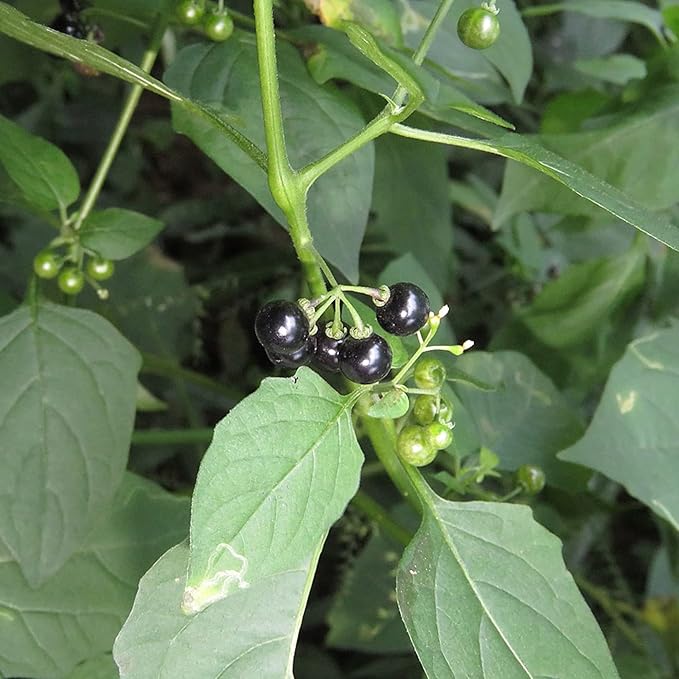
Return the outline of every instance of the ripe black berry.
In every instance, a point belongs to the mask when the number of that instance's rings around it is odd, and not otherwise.
[[[366,339],[355,339],[351,337],[346,338],[340,350],[339,362],[341,371],[345,377],[354,382],[362,384],[370,384],[378,382],[388,374],[391,368],[392,352],[386,340],[378,335],[374,334]]]
[[[297,352],[305,346],[309,333],[309,321],[300,307],[292,302],[281,300],[268,303],[258,311],[255,321],[255,333],[259,341],[266,350],[275,355],[284,354],[288,356]]]
[[[429,300],[425,292],[415,284],[403,282],[390,286],[390,297],[385,305],[377,309],[376,314],[377,319],[382,328],[391,334],[402,336],[410,335],[421,329],[427,321],[430,310]]]
[[[58,15],[51,24],[51,28],[72,37],[82,39],[87,37],[87,28],[77,14],[68,12]]]
[[[343,339],[338,340],[328,337],[323,330],[318,332],[316,342],[316,347],[314,359],[314,365],[320,369],[335,373],[340,371],[340,350],[345,340]]]
[[[308,337],[302,348],[290,354],[281,354],[270,350],[266,350],[267,356],[272,363],[286,368],[293,369],[308,365],[314,357],[316,348],[316,336]]]

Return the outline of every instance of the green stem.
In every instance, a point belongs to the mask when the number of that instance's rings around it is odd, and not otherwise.
[[[421,514],[421,505],[414,487],[405,468],[396,454],[396,433],[393,421],[373,418],[365,417],[362,420],[363,429],[369,438],[377,456],[391,480],[404,498],[417,512]]]
[[[128,94],[108,144],[79,210],[77,220],[72,228],[77,231],[94,207],[127,130],[144,88],[139,85],[133,85]],[[140,67],[144,72],[150,72],[157,57],[165,30],[168,23],[164,15],[159,14],[152,27],[152,32],[148,47],[143,56]]]
[[[352,500],[352,505],[368,518],[376,523],[383,532],[389,537],[407,547],[412,538],[412,533],[393,520],[386,509],[365,492],[359,490]]]
[[[137,430],[132,433],[132,444],[144,446],[149,445],[165,445],[208,444],[212,441],[213,433],[213,429],[209,428],[201,428],[197,429],[189,429],[169,430],[159,429]]]
[[[446,17],[453,4],[454,0],[442,0],[435,14],[425,32],[413,56],[413,62],[419,66],[423,63],[434,41],[436,34]]]
[[[254,4],[257,48],[263,116],[268,155],[268,177],[270,190],[275,201],[285,214],[289,224],[292,242],[303,269],[306,280],[314,296],[320,296],[327,290],[318,262],[306,214],[306,197],[307,189],[300,180],[299,176],[291,167],[287,153],[280,98],[276,56],[276,42],[273,17],[273,0],[255,0]]]

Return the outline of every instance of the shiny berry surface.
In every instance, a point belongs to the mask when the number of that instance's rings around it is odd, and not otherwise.
[[[360,384],[372,384],[380,381],[390,373],[392,358],[392,352],[387,342],[381,336],[374,334],[366,339],[355,339],[351,337],[346,338],[341,348],[339,361],[342,374],[350,380]]]
[[[68,267],[61,272],[58,279],[58,285],[62,292],[68,295],[76,295],[83,289],[85,280],[82,272],[78,269],[74,267]]]
[[[500,32],[500,23],[495,13],[486,9],[481,7],[470,8],[463,12],[458,21],[457,30],[460,40],[468,47],[479,50],[487,49],[493,45],[498,39]]]
[[[340,371],[340,350],[344,342],[344,338],[339,340],[328,337],[322,329],[316,336],[316,348],[313,362],[315,367],[331,372],[336,373]]]
[[[108,279],[113,275],[115,267],[113,261],[101,258],[92,258],[87,261],[87,272],[90,277],[98,281],[103,281]]]
[[[314,357],[316,346],[316,337],[308,337],[303,346],[298,350],[290,354],[282,354],[267,350],[267,356],[272,363],[279,366],[290,369],[296,369],[303,366],[309,365]]]
[[[442,385],[446,378],[446,371],[444,365],[437,359],[430,356],[426,356],[417,363],[414,373],[414,381],[418,388],[423,389],[437,389]]]
[[[219,42],[226,41],[232,35],[234,28],[234,22],[230,15],[224,12],[210,12],[205,19],[203,26],[205,34],[209,39],[215,42]]]
[[[419,395],[414,402],[412,412],[413,417],[417,424],[424,426],[433,423],[436,417],[437,411],[437,401],[436,397],[429,395]]]
[[[276,355],[282,354],[289,355],[301,350],[305,345],[309,336],[309,323],[305,314],[297,304],[283,300],[279,300],[268,303],[259,310],[255,320],[255,333],[259,341],[267,351]]]
[[[400,459],[409,464],[417,467],[424,466],[431,463],[435,458],[438,451],[428,443],[424,428],[416,425],[410,425],[403,428],[399,434],[397,440],[397,453]]]
[[[33,268],[36,275],[41,278],[46,279],[50,279],[54,278],[58,275],[61,268],[60,258],[52,252],[48,250],[46,250],[37,254],[33,261]]]
[[[453,440],[453,434],[451,429],[448,425],[438,422],[433,422],[425,427],[425,437],[428,444],[436,450],[444,450],[452,444]]]
[[[390,286],[390,296],[385,305],[377,309],[376,316],[381,327],[392,335],[404,336],[413,334],[422,328],[427,321],[430,310],[430,302],[425,292],[415,284],[403,282]]]
[[[203,1],[199,0],[184,0],[178,4],[176,10],[176,16],[183,25],[188,26],[195,26],[199,24],[203,18],[205,11],[205,6]]]
[[[546,481],[546,477],[544,471],[539,467],[534,465],[524,464],[517,470],[516,475],[518,483],[522,486],[526,493],[533,495],[540,493],[544,488]]]

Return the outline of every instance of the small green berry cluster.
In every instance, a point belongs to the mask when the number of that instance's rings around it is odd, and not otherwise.
[[[108,298],[108,292],[97,283],[109,279],[114,273],[114,263],[95,254],[88,257],[85,264],[85,272],[83,272],[81,263],[67,255],[61,255],[52,248],[48,248],[38,253],[33,260],[33,270],[38,277],[45,280],[57,278],[57,282],[60,289],[64,294],[71,296],[79,294],[84,287],[86,281],[95,288],[100,298],[104,299]]]
[[[400,458],[405,463],[419,467],[427,465],[433,462],[438,452],[447,449],[453,445],[453,406],[448,400],[441,396],[440,391],[446,379],[446,371],[444,365],[437,359],[430,357],[423,357],[415,367],[413,377],[417,390],[428,392],[417,395],[412,403],[405,425],[398,434],[397,451]]]
[[[201,26],[206,37],[215,42],[224,42],[232,35],[234,28],[234,21],[221,1],[211,8],[207,7],[206,0],[181,0],[176,7],[176,15],[180,23],[188,27],[196,27]]]

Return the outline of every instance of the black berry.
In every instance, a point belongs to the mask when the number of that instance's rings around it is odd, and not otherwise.
[[[308,337],[304,345],[298,350],[290,354],[283,354],[277,353],[271,350],[265,350],[269,359],[274,365],[278,365],[286,368],[293,369],[308,365],[314,357],[316,348],[316,336]]]
[[[390,286],[390,297],[385,305],[377,309],[376,316],[381,327],[391,334],[402,336],[410,335],[421,329],[427,321],[430,310],[430,302],[425,292],[415,284],[403,282]]]
[[[267,304],[259,310],[255,320],[255,333],[259,341],[266,350],[275,355],[283,354],[288,356],[303,349],[309,336],[309,321],[300,307],[292,302],[279,300]]]
[[[51,28],[72,37],[82,39],[87,37],[87,28],[77,14],[68,12],[58,15],[51,24]]]
[[[349,337],[345,340],[340,350],[340,369],[343,375],[353,382],[364,384],[371,384],[381,381],[391,370],[392,352],[386,340],[378,335],[374,334],[366,339],[356,339]]]
[[[323,330],[318,332],[316,342],[316,347],[314,359],[314,365],[320,369],[335,373],[340,371],[340,350],[345,340],[343,339],[338,340],[328,337]]]

